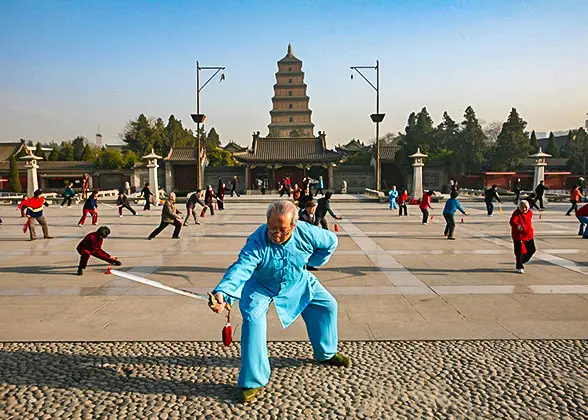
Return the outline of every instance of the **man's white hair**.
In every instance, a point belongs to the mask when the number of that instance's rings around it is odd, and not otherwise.
[[[273,214],[284,215],[291,215],[291,225],[293,226],[297,224],[298,220],[298,210],[296,206],[291,201],[285,200],[277,200],[269,204],[267,211],[266,216],[268,223],[270,218]]]

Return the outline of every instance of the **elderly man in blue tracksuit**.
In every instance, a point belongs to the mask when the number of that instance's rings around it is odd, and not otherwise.
[[[398,208],[397,203],[398,192],[395,185],[390,190],[388,195],[389,205],[390,210],[396,209]]]
[[[454,240],[455,221],[454,217],[457,210],[458,210],[465,215],[470,215],[463,208],[457,199],[458,195],[458,191],[452,191],[449,198],[446,203],[443,211],[443,215],[446,221],[446,225],[444,233],[448,240]]]
[[[250,235],[237,260],[227,271],[217,287],[212,291],[217,303],[210,308],[218,314],[225,308],[227,302],[231,303],[236,299],[240,299],[239,305],[243,318],[241,341],[241,368],[237,384],[243,389],[243,403],[253,400],[260,389],[267,384],[270,374],[266,335],[267,327],[266,314],[272,301],[284,329],[290,326],[300,314],[306,324],[307,331],[317,360],[328,364],[348,367],[351,362],[350,358],[337,352],[338,339],[337,324],[337,302],[333,297],[305,267],[310,266],[321,266],[327,263],[337,246],[337,235],[308,223],[298,223],[298,212],[295,204],[285,200],[279,200],[270,204],[267,211],[267,222]]]

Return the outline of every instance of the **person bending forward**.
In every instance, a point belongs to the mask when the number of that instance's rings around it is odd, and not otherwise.
[[[287,200],[279,200],[270,204],[266,213],[267,223],[261,226],[249,237],[236,262],[230,266],[220,283],[212,292],[218,303],[210,308],[219,314],[228,303],[240,298],[239,306],[243,319],[241,339],[241,367],[237,385],[243,388],[243,402],[252,401],[259,390],[268,383],[270,374],[266,335],[267,327],[266,314],[272,301],[284,329],[290,326],[300,314],[304,319],[315,357],[320,362],[340,366],[350,366],[351,359],[337,352],[338,341],[337,322],[337,302],[312,273],[305,269],[305,265],[318,266],[326,264],[337,247],[337,235],[307,223],[298,223],[297,207]]]

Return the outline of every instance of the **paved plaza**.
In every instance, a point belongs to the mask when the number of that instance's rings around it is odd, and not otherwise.
[[[399,217],[383,203],[361,201],[357,196],[334,201],[333,210],[344,217],[338,224],[339,246],[330,263],[315,274],[339,301],[339,329],[342,348],[355,362],[349,370],[314,365],[303,322],[299,320],[283,331],[273,309],[268,314],[268,335],[274,375],[255,407],[235,404],[239,344],[226,348],[219,343],[224,317],[212,314],[205,304],[104,274],[107,265],[93,258],[83,277],[75,276],[78,260],[74,247],[93,226],[76,227],[82,209],[51,207],[45,211],[53,239],[29,242],[15,207],[0,206],[0,320],[0,418],[62,418],[112,418],[208,416],[324,417],[407,418],[434,416],[456,418],[518,417],[522,418],[587,417],[584,405],[588,392],[586,360],[588,332],[588,242],[577,235],[577,218],[564,216],[567,204],[551,204],[534,222],[538,252],[522,275],[515,272],[508,219],[515,205],[506,203],[504,211],[487,218],[482,202],[462,202],[472,216],[457,219],[456,242],[443,238],[442,204],[433,204],[433,220],[426,226],[421,225],[419,208],[409,205],[409,217]],[[265,219],[266,198],[255,200],[227,199],[227,209],[182,229],[181,240],[171,239],[171,227],[150,242],[145,238],[159,223],[160,209],[119,218],[113,207],[101,205],[99,224],[110,226],[113,235],[105,240],[105,249],[123,261],[121,269],[172,286],[203,293],[213,288],[236,257],[246,238]],[[240,314],[232,315],[236,341],[240,333]]]

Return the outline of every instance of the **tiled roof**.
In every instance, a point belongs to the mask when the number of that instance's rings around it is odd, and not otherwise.
[[[0,143],[0,161],[8,161],[13,153],[17,152],[20,147],[21,147],[21,143],[20,142],[17,142],[13,143]]]
[[[38,173],[51,172],[72,172],[81,173],[93,171],[95,167],[94,163],[83,161],[48,161],[42,160],[36,162],[39,166]],[[0,162],[0,171],[9,171],[9,161],[4,162]],[[25,170],[25,161],[18,161],[18,165],[19,171]]]
[[[382,146],[381,144],[380,149],[380,160],[383,161],[393,161],[396,153],[400,148],[398,145],[386,146]]]
[[[351,152],[355,152],[367,149],[370,147],[368,146],[363,144],[359,141],[354,139],[342,146],[339,146],[337,149],[344,151]]]
[[[344,154],[326,149],[322,139],[319,137],[314,138],[258,138],[253,141],[253,151],[242,152],[234,153],[233,156],[238,160],[243,162],[292,163],[329,162],[338,161]]]
[[[239,145],[232,141],[222,148],[225,150],[231,152],[242,152],[246,150],[248,148]]]
[[[164,160],[171,161],[197,161],[197,152],[196,147],[176,147],[171,149],[169,155]]]

